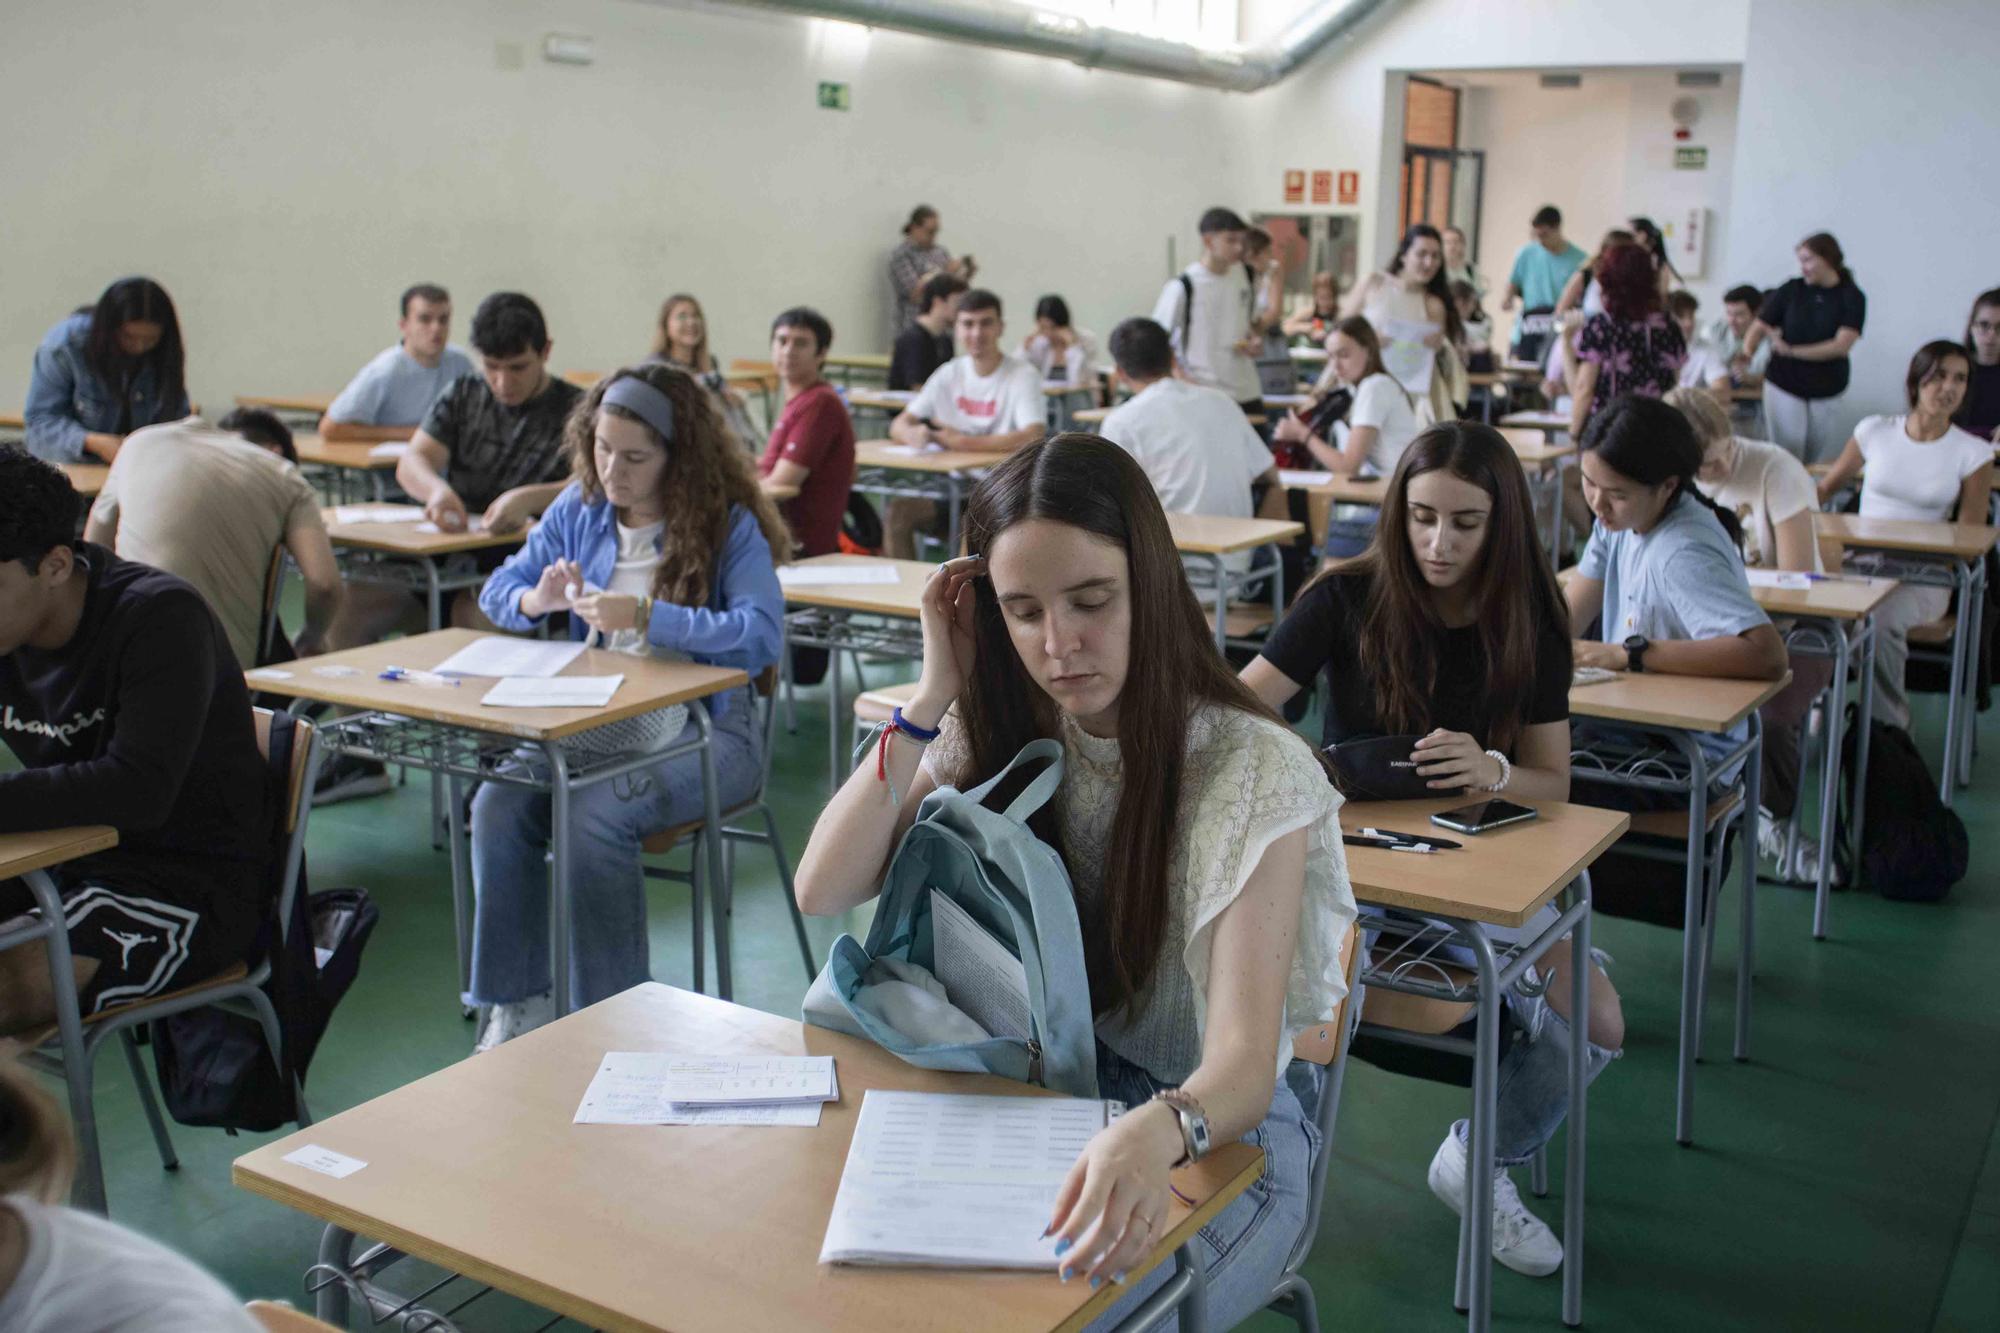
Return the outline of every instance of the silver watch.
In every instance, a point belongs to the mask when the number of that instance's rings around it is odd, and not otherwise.
[[[1199,1102],[1190,1094],[1178,1088],[1159,1091],[1154,1100],[1164,1102],[1174,1109],[1178,1117],[1185,1155],[1174,1165],[1179,1166],[1201,1159],[1211,1151],[1212,1140],[1208,1119]]]

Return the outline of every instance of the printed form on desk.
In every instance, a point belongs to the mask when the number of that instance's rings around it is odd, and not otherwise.
[[[862,585],[895,585],[901,580],[897,567],[888,563],[853,563],[846,564],[801,566],[797,565],[780,566],[777,571],[780,584],[784,587]]]
[[[817,1126],[823,1103],[839,1099],[833,1057],[692,1057],[654,1052],[608,1052],[588,1087],[573,1122],[579,1124]]]
[[[1055,1269],[1054,1240],[1043,1235],[1064,1177],[1089,1139],[1124,1111],[1121,1102],[1053,1097],[933,1094],[872,1090],[865,1093],[820,1255],[822,1263],[1035,1269]]]
[[[437,665],[433,670],[440,675],[547,678],[556,676],[585,650],[584,643],[513,638],[486,634]]]

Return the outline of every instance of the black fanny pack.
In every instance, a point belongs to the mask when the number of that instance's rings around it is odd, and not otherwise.
[[[1413,734],[1352,739],[1326,748],[1324,752],[1334,766],[1336,787],[1350,800],[1408,800],[1438,795],[1418,773],[1412,755],[1416,744],[1421,738]]]

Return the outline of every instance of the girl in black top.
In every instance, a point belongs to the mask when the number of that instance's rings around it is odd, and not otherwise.
[[[1453,421],[1432,426],[1412,441],[1391,479],[1374,539],[1364,554],[1330,567],[1305,589],[1241,677],[1267,703],[1279,708],[1323,670],[1329,688],[1323,735],[1329,745],[1377,735],[1411,735],[1416,770],[1439,795],[1471,791],[1546,801],[1566,800],[1570,783],[1568,707],[1571,661],[1566,606],[1539,543],[1525,476],[1511,448],[1495,430],[1478,423]],[[1514,1270],[1540,1277],[1555,1271],[1563,1259],[1560,1240],[1522,1204],[1507,1172],[1545,1145],[1566,1115],[1570,944],[1564,939],[1545,954],[1546,991],[1530,1000],[1510,992],[1506,1012],[1521,1033],[1502,1057],[1496,1118],[1493,1256]],[[1600,966],[1591,965],[1586,1074],[1594,1080],[1623,1043],[1619,996]],[[1462,1207],[1467,1157],[1465,1120],[1454,1124],[1432,1160],[1428,1179],[1433,1192],[1455,1210]],[[1519,932],[1532,939],[1554,919],[1551,908]]]
[[[1809,464],[1834,459],[1844,446],[1852,421],[1840,405],[1850,379],[1849,351],[1862,334],[1867,303],[1845,263],[1842,249],[1832,235],[1822,232],[1806,237],[1795,250],[1802,274],[1768,294],[1731,370],[1745,372],[1757,348],[1767,338],[1772,345],[1763,400],[1772,440]]]
[[[2000,446],[2000,287],[1979,293],[1969,316],[1964,345],[1971,358],[1971,372],[1965,399],[1956,423],[1979,437]]]

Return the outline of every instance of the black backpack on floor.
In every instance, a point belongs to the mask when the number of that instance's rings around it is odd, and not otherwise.
[[[1858,881],[1847,850],[1850,839],[1848,819],[1855,779],[1857,723],[1849,706],[1850,727],[1843,740],[1841,800],[1836,840],[1841,873],[1848,884],[1863,883],[1890,900],[1940,902],[1968,871],[1969,841],[1963,820],[1940,800],[1936,780],[1907,731],[1880,721],[1871,723],[1869,764],[1863,796],[1863,828]]]

